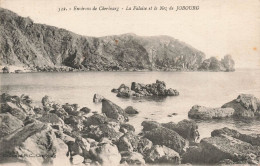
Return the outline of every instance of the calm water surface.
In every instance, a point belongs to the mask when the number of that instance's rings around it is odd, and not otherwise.
[[[94,94],[98,93],[124,108],[131,105],[135,107],[139,110],[139,114],[130,118],[130,123],[136,127],[137,132],[141,131],[141,122],[145,120],[153,120],[161,122],[168,122],[170,121],[177,122],[188,118],[188,112],[192,106],[196,104],[212,107],[220,107],[225,103],[230,101],[237,97],[240,93],[246,93],[253,94],[260,99],[260,70],[239,70],[231,73],[221,72],[85,72],[63,73],[32,73],[10,74],[1,74],[1,93],[5,92],[14,95],[18,95],[25,94],[30,95],[36,104],[40,104],[41,98],[45,95],[49,95],[56,101],[61,104],[68,103],[77,103],[81,107],[86,106],[95,111],[101,112],[101,104],[93,104],[92,99]],[[116,97],[116,94],[110,92],[112,88],[117,88],[122,82],[130,87],[133,81],[146,84],[151,83],[157,79],[165,81],[167,88],[172,88],[176,89],[180,92],[180,96],[163,98],[155,100],[139,99],[123,99]],[[260,121],[253,120],[247,121],[237,121],[229,119],[227,120],[219,120],[198,122],[201,138],[210,136],[211,131],[218,128],[227,127],[236,129],[243,133],[260,133]],[[177,113],[177,116],[168,117],[171,113]]]

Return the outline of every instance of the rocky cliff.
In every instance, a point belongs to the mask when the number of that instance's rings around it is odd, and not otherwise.
[[[206,61],[204,64],[205,57],[204,53],[178,40],[168,36],[141,37],[134,34],[127,34],[115,36],[108,36],[99,38],[82,36],[66,30],[46,25],[34,23],[30,18],[21,17],[14,13],[6,9],[0,8],[0,57],[1,65],[22,65],[40,71],[51,71],[58,68],[64,67],[68,67],[72,70],[113,71],[153,70],[211,70],[210,62]],[[220,67],[218,68],[213,68],[214,71],[229,71],[233,70],[234,63],[229,63],[230,56],[225,62],[216,60]]]

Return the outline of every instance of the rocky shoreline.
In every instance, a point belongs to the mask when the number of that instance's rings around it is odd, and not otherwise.
[[[136,133],[134,127],[128,123],[130,114],[135,114],[139,113],[130,106],[124,109],[107,99],[96,95],[93,99],[100,99],[94,101],[102,103],[102,108],[101,113],[92,112],[89,108],[85,107],[80,108],[77,104],[71,104],[67,103],[62,105],[58,104],[47,96],[42,97],[42,106],[34,106],[33,101],[29,96],[23,95],[19,97],[3,93],[0,97],[1,101],[0,128],[0,164],[21,162],[27,165],[55,165],[63,163],[69,165],[140,165],[167,164],[171,165],[182,164],[251,164],[256,165],[260,163],[260,134],[243,134],[226,127],[212,131],[211,137],[200,139],[200,135],[198,131],[198,126],[194,120],[183,120],[177,123],[170,122],[166,123],[160,123],[153,121],[142,121],[143,129],[141,133]],[[260,108],[259,100],[251,95],[245,95],[241,94],[232,104],[225,104],[224,106],[231,107],[235,104],[233,115],[255,115],[250,117],[259,116]],[[209,112],[213,112],[220,109],[210,109]],[[194,108],[189,112],[193,112]],[[206,111],[207,115],[211,115]],[[242,110],[243,114],[239,114]]]

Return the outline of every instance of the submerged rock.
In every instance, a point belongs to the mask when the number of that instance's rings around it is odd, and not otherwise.
[[[123,109],[117,105],[110,101],[106,99],[103,99],[102,102],[102,113],[103,113],[108,117],[116,120],[120,122],[126,122],[128,121],[128,117]]]
[[[188,117],[192,119],[200,119],[204,120],[209,119],[218,119],[232,117],[235,111],[233,108],[212,108],[196,105],[194,105],[190,110],[188,113]]]
[[[235,110],[234,115],[234,116],[239,117],[251,117],[260,116],[260,100],[254,96],[250,94],[241,94],[236,98],[238,99],[234,99],[234,100],[223,105],[222,108],[232,108]]]

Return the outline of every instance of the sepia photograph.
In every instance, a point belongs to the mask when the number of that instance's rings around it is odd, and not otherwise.
[[[141,165],[143,166],[188,165],[260,165],[260,0],[93,0],[0,0],[0,165],[7,166],[123,166]]]

